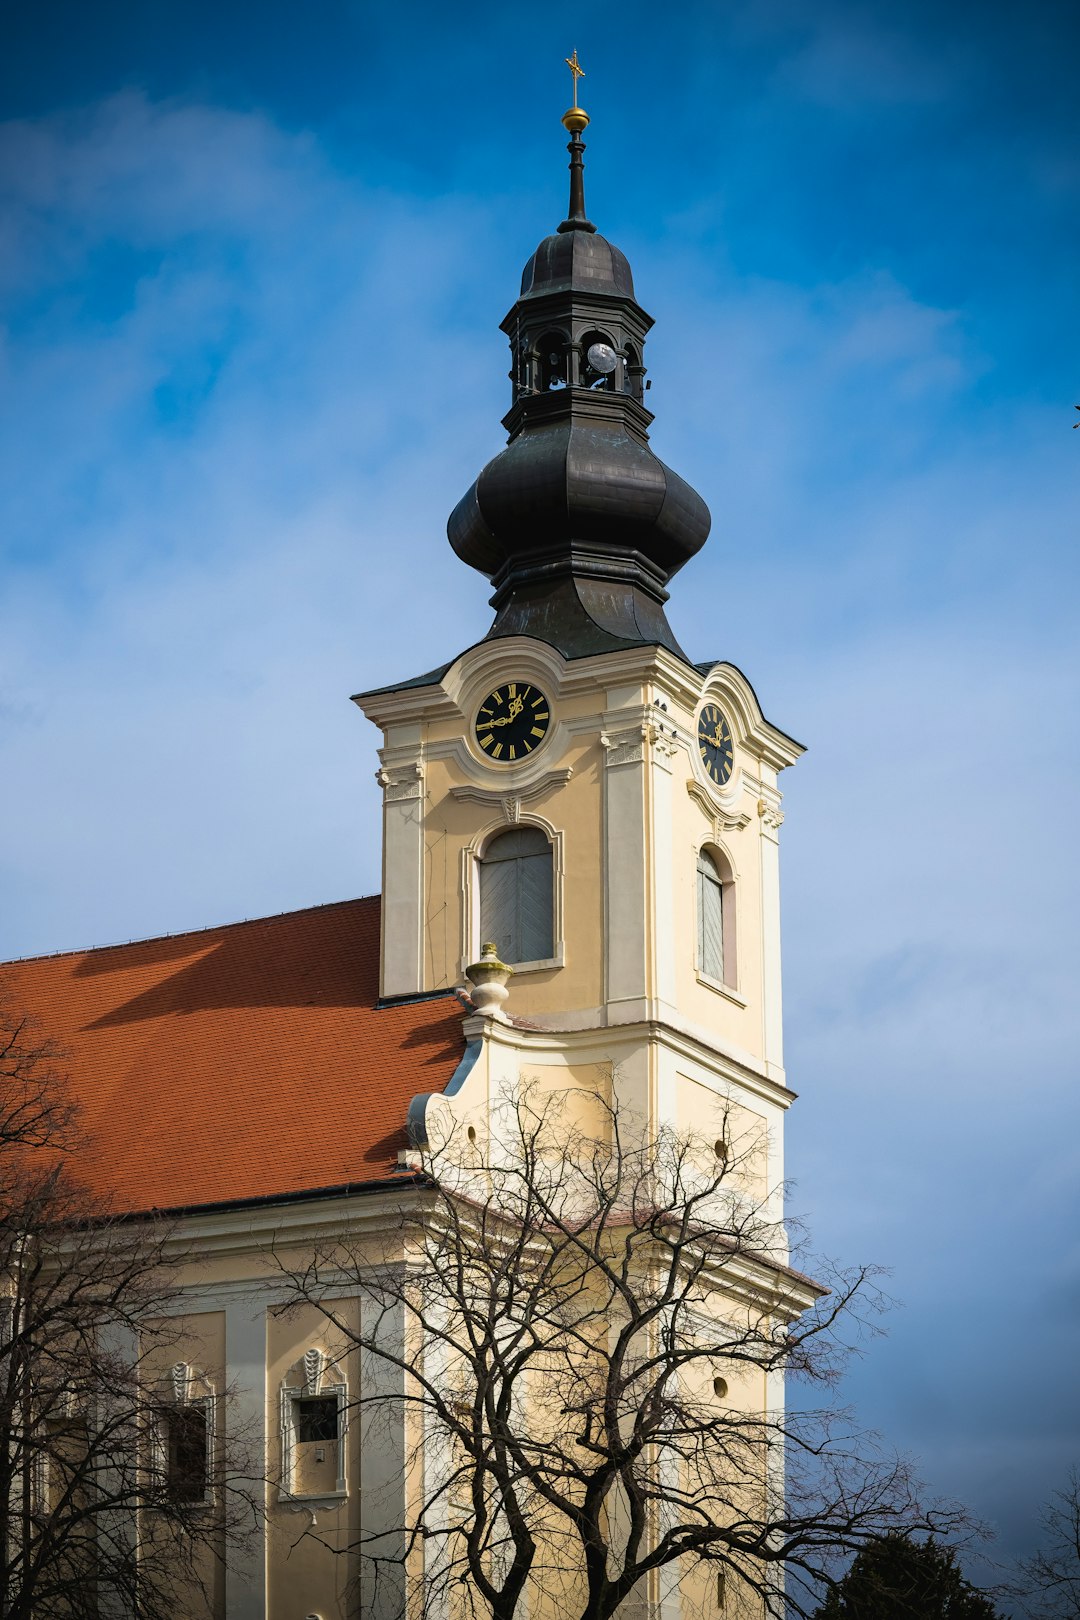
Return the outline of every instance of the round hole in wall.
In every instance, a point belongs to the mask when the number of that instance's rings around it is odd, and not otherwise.
[[[471,1124],[467,1130],[467,1138],[470,1144],[475,1144],[477,1137],[476,1129]]]
[[[714,1145],[714,1151],[717,1161],[722,1164],[728,1163],[729,1153],[728,1144],[722,1139],[717,1139]]]
[[[714,1393],[718,1399],[725,1399],[728,1393],[728,1382],[722,1377],[718,1376],[713,1379],[713,1385]]]

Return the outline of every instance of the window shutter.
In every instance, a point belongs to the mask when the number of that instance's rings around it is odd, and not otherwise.
[[[510,963],[523,959],[518,952],[517,935],[516,874],[517,862],[512,860],[489,862],[485,860],[480,865],[480,889],[481,943],[488,940],[494,941],[502,959]]]
[[[724,974],[723,945],[723,912],[722,889],[719,873],[713,860],[702,850],[697,864],[698,916],[698,965],[701,972],[719,982],[723,982]]]
[[[551,851],[549,846],[544,853],[525,857],[514,863],[519,871],[518,891],[519,943],[521,962],[545,960],[553,956],[552,921],[552,864]]]
[[[479,865],[480,941],[494,940],[502,957],[511,963],[545,960],[553,956],[553,877],[551,845],[538,828],[523,827],[507,830],[492,841]]]

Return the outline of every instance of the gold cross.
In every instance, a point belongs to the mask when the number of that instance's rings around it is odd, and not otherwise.
[[[583,68],[579,65],[575,46],[572,58],[564,59],[573,76],[573,105],[576,110],[578,106],[577,94],[579,78],[585,76]]]

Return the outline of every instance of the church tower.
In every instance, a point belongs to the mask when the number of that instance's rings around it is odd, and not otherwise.
[[[384,793],[381,995],[386,1003],[460,986],[487,943],[513,971],[504,1011],[487,1007],[465,1022],[470,1055],[452,1095],[415,1099],[412,1129],[422,1143],[432,1109],[477,1109],[527,1076],[555,1084],[616,1086],[620,1101],[676,1127],[696,1125],[708,1100],[720,1098],[770,1144],[764,1175],[771,1190],[782,1182],[781,1121],[788,1102],[782,1055],[778,838],[782,818],[777,777],[803,750],[764,717],[747,677],[726,661],[694,661],[676,639],[665,612],[670,581],[706,543],[711,520],[704,500],[650,449],[646,349],[652,319],[639,304],[628,260],[585,215],[582,133],[589,120],[576,99],[563,121],[571,136],[569,214],[525,263],[519,297],[503,322],[511,356],[507,446],[484,468],[448,519],[449,541],[460,559],[490,579],[495,619],[485,637],[438,670],[355,698],[384,734],[379,777]]]

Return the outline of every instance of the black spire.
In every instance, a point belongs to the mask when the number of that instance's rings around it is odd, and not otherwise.
[[[570,195],[568,217],[558,228],[560,234],[578,229],[594,234],[596,227],[586,218],[584,201],[583,156],[586,146],[580,136],[589,123],[589,115],[578,106],[577,93],[578,80],[585,75],[578,61],[576,47],[572,57],[566,60],[573,77],[573,106],[563,115],[562,122],[571,136],[567,149],[570,154]]]
[[[661,644],[685,658],[663,613],[668,579],[703,545],[710,529],[709,511],[698,494],[654,455],[647,441],[652,415],[644,406],[644,343],[653,321],[636,301],[630,266],[621,251],[602,237],[585,215],[581,133],[590,120],[577,103],[577,78],[582,74],[575,55],[568,63],[575,76],[574,106],[562,118],[570,134],[570,216],[537,249],[524,268],[520,297],[501,325],[511,342],[514,399],[504,420],[509,444],[484,470],[450,517],[447,534],[458,556],[492,579],[497,616],[488,637],[524,634],[546,642],[571,658],[638,644]]]

